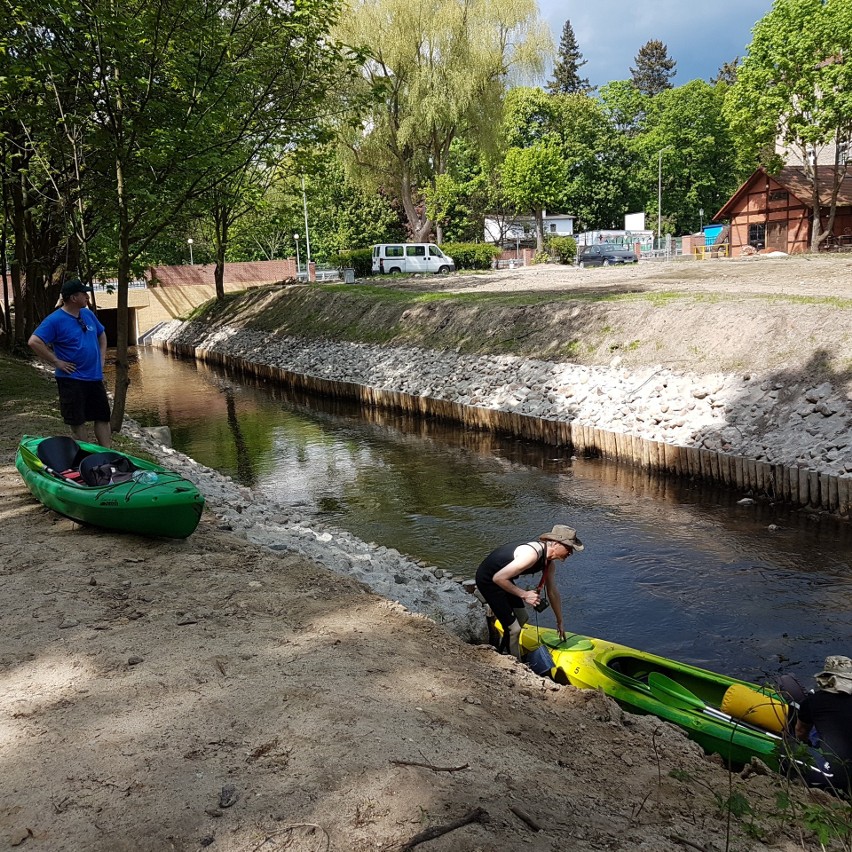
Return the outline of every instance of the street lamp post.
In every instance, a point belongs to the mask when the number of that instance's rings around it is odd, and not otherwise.
[[[704,208],[700,208],[699,210],[700,222],[700,227],[699,231],[703,233],[703,224]]]
[[[189,249],[190,257],[190,264],[194,266],[193,253],[193,244],[194,242],[192,238],[189,238],[187,241]]]
[[[662,236],[661,232],[662,206],[662,154],[672,146],[667,146],[659,151],[658,156],[658,220],[657,235],[658,241],[661,241]]]
[[[297,261],[297,278],[298,278],[300,271],[299,241],[300,236],[298,233],[294,233],[294,238],[296,247]]]
[[[306,251],[306,265],[309,266],[311,261],[311,255],[310,240],[308,224],[308,213],[305,189],[305,184],[304,175],[301,178],[301,184],[303,199],[303,205],[305,229]]]

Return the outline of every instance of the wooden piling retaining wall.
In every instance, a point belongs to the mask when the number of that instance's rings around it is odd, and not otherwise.
[[[519,437],[548,445],[568,448],[576,455],[598,457],[632,465],[656,475],[662,474],[706,480],[754,496],[815,511],[824,511],[848,519],[852,518],[852,475],[838,476],[803,467],[777,464],[700,448],[668,444],[575,422],[540,418],[529,415],[466,405],[445,400],[380,389],[355,383],[332,380],[292,372],[278,367],[250,362],[213,351],[165,342],[160,346],[170,353],[237,370],[263,379],[318,395],[354,400],[368,406],[398,410],[407,414],[459,423],[469,428]]]

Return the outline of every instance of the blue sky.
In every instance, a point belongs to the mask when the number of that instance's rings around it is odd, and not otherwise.
[[[549,23],[557,47],[566,19],[570,20],[581,52],[587,61],[581,72],[596,87],[610,81],[628,79],[638,51],[650,39],[659,39],[667,45],[669,55],[677,61],[674,85],[681,85],[694,79],[711,79],[724,62],[743,56],[751,39],[751,28],[772,8],[772,0],[720,0],[704,4],[680,0],[652,0],[643,4],[624,0],[539,0],[540,15]]]

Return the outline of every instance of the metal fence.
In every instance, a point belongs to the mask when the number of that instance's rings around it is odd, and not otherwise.
[[[118,278],[94,282],[93,287],[95,291],[107,292],[116,290],[118,286]],[[146,289],[147,283],[145,279],[135,279],[127,283],[129,289]]]

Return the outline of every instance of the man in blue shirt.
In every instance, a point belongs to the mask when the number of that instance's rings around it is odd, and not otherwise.
[[[105,447],[111,446],[110,406],[103,380],[103,373],[107,344],[104,326],[87,306],[89,288],[76,278],[63,283],[61,291],[62,305],[42,321],[27,343],[37,356],[54,368],[59,392],[60,409],[64,422],[70,426],[72,434],[77,440],[85,440],[85,423],[94,422],[95,443]]]

